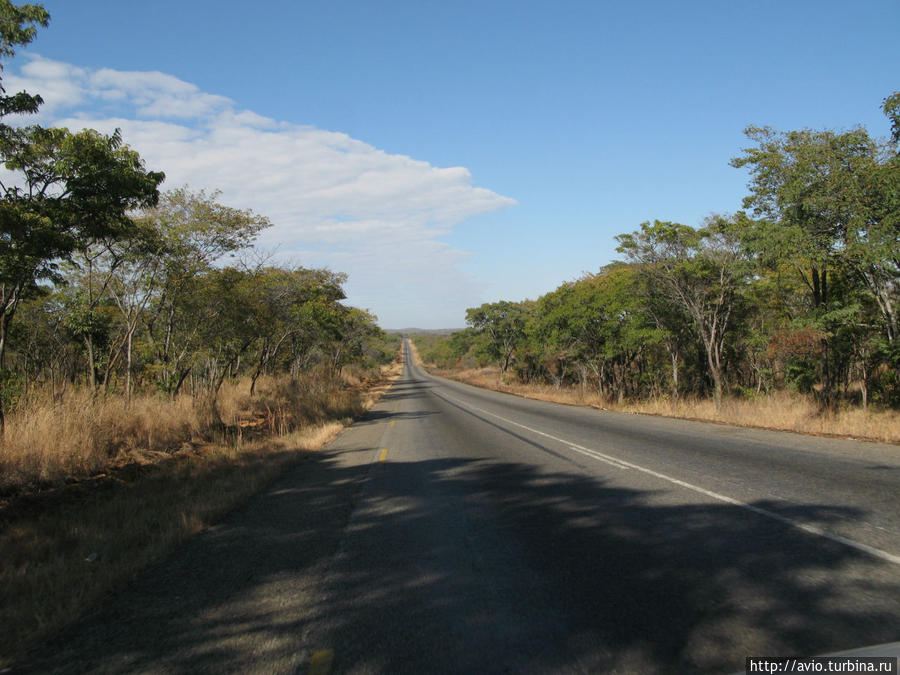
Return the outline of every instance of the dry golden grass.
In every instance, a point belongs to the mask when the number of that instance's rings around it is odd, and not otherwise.
[[[245,379],[223,383],[216,405],[226,430],[208,428],[202,421],[196,403],[186,394],[173,399],[155,395],[136,396],[130,403],[120,396],[93,395],[85,391],[70,391],[56,401],[46,397],[32,401],[27,408],[7,415],[6,431],[0,441],[0,493],[29,486],[55,484],[76,478],[81,478],[130,462],[154,462],[193,443],[211,440],[223,443],[257,437],[261,434],[285,434],[295,429],[322,421],[355,417],[368,408],[377,397],[376,385],[389,386],[389,379],[399,375],[400,365],[395,363],[385,369],[377,380],[363,378],[352,373],[340,380],[318,375],[294,379],[286,376],[260,377],[254,397],[249,396],[249,381]]]
[[[618,404],[603,399],[594,391],[573,387],[558,387],[502,381],[496,368],[491,367],[475,370],[454,371],[430,370],[436,374],[480,387],[531,398],[573,405],[584,405],[622,411],[715,422],[744,426],[893,443],[900,443],[900,411],[851,408],[825,413],[810,398],[787,392],[781,392],[754,400],[738,399],[725,399],[718,410],[711,399],[654,399]]]
[[[137,457],[142,454],[174,451],[199,432],[197,417],[189,397],[181,397],[173,401],[155,396],[137,397],[130,404],[120,397],[106,397],[83,391],[70,391],[57,401],[46,399],[34,401],[26,410],[8,414],[4,435],[0,443],[0,489],[35,482],[56,482],[68,477],[90,475],[128,457]]]
[[[382,367],[380,381],[372,383],[363,390],[362,395],[362,405],[365,410],[371,409],[378,401],[393,385],[402,374],[403,370],[402,362],[399,359],[387,366]]]
[[[384,370],[382,379],[345,389],[308,384],[291,389],[280,377],[258,384],[259,396],[249,399],[247,383],[227,386],[222,395],[223,422],[236,424],[219,442],[183,441],[196,432],[190,400],[169,401],[153,398],[135,400],[130,407],[112,398],[103,400],[74,396],[37,412],[34,420],[18,419],[8,427],[3,466],[19,467],[20,478],[32,468],[45,480],[90,473],[90,478],[44,485],[38,490],[20,482],[0,501],[0,670],[35,642],[72,621],[141,568],[219,519],[222,515],[336,437],[352,417],[348,416],[370,407],[400,373],[396,366]],[[289,405],[282,400],[281,435],[277,413],[270,408],[285,391],[294,396],[293,404],[309,404],[312,409],[288,411]],[[175,421],[160,421],[169,414]]]
[[[682,400],[676,401],[660,399],[631,403],[621,406],[620,410],[675,417],[714,421],[734,425],[791,431],[810,434],[853,438],[894,443],[900,443],[900,412],[891,410],[866,410],[856,407],[838,410],[834,412],[824,411],[809,398],[787,392],[778,392],[770,396],[754,400],[736,399],[725,399],[718,411],[712,400]]]

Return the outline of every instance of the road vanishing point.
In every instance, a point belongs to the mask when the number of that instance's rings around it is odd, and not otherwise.
[[[305,457],[289,474],[136,579],[124,591],[46,645],[16,672],[582,673],[743,672],[745,657],[822,654],[900,640],[900,456],[899,447],[572,407],[509,396],[430,376],[414,365],[404,347],[404,373],[376,407],[323,450]]]

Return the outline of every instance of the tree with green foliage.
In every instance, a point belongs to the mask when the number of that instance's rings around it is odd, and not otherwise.
[[[891,125],[891,139],[900,154],[900,91],[896,91],[883,100],[882,110],[889,120]]]
[[[326,269],[304,269],[265,268],[259,271],[261,280],[257,301],[266,319],[260,326],[260,336],[255,369],[251,377],[250,396],[254,395],[256,382],[259,377],[287,346],[302,344],[305,350],[322,341],[325,333],[330,328],[336,335],[343,322],[342,307],[337,303],[345,297],[342,287],[346,276]]]
[[[567,366],[573,368],[582,387],[590,379],[595,382],[599,395],[605,396],[608,390],[620,400],[635,390],[633,367],[647,347],[655,341],[654,331],[641,311],[640,298],[636,288],[637,277],[632,266],[619,264],[606,267],[597,274],[588,274],[575,281],[567,283],[538,299],[534,324],[536,342],[550,349],[556,360],[548,359],[545,363],[558,372],[549,373],[557,385],[565,378]]]
[[[196,330],[199,347],[193,355],[200,365],[205,392],[196,399],[212,427],[222,427],[222,422],[217,406],[218,395],[225,378],[239,368],[240,360],[259,337],[268,318],[258,298],[263,281],[261,274],[230,267],[210,269],[196,280],[196,305],[202,310],[195,319],[198,323]]]
[[[371,341],[381,339],[384,335],[382,330],[377,326],[375,315],[366,310],[341,305],[337,305],[337,314],[339,318],[338,329],[329,347],[331,370],[333,376],[338,376],[344,366],[365,356],[367,346]]]
[[[898,214],[900,179],[896,157],[889,157],[886,149],[871,139],[863,127],[843,132],[801,130],[780,133],[768,128],[749,127],[745,132],[756,144],[731,162],[734,167],[747,167],[751,173],[750,192],[743,203],[762,219],[751,221],[743,236],[748,248],[769,266],[791,265],[808,290],[810,298],[808,322],[822,333],[821,380],[825,404],[832,404],[843,355],[834,350],[833,338],[858,302],[855,287],[871,294],[880,311],[887,342],[895,342],[898,330],[896,305],[900,266],[900,218]]]
[[[185,186],[164,193],[156,206],[145,210],[140,219],[141,228],[152,233],[157,248],[148,252],[159,260],[146,271],[158,276],[155,300],[144,314],[144,330],[155,357],[157,378],[160,388],[173,396],[178,391],[191,370],[191,354],[198,348],[201,308],[195,305],[198,279],[211,269],[216,261],[250,246],[260,231],[270,225],[268,219],[251,211],[232,208],[219,203],[220,193],[192,192]]]
[[[635,290],[636,300],[641,312],[646,316],[648,324],[654,326],[653,337],[664,349],[668,360],[669,384],[669,393],[674,400],[680,397],[683,384],[681,375],[683,363],[692,346],[698,340],[691,318],[681,303],[672,303],[665,288],[654,282],[651,276],[639,273]]]
[[[466,322],[477,332],[485,334],[489,339],[487,346],[490,354],[499,366],[501,375],[505,374],[515,351],[525,336],[526,313],[521,303],[515,303],[507,301],[501,301],[494,303],[486,303],[477,308],[469,308],[466,313]]]
[[[617,236],[618,250],[637,263],[667,297],[690,316],[705,351],[709,375],[713,382],[714,397],[717,405],[721,404],[724,384],[725,346],[734,325],[742,294],[749,277],[749,261],[743,251],[736,233],[743,216],[732,219],[715,217],[708,218],[704,228],[698,229],[672,222],[658,221],[642,223],[639,231]]]
[[[3,69],[2,60],[14,56],[18,47],[26,46],[34,39],[38,26],[44,27],[48,25],[50,17],[46,10],[40,5],[35,4],[15,5],[9,0],[0,0],[0,74]],[[29,94],[23,91],[11,95],[7,93],[0,77],[0,120],[10,114],[22,114],[35,113],[43,102],[40,96]]]
[[[10,324],[20,303],[40,280],[60,281],[59,263],[99,239],[126,238],[134,231],[130,212],[156,203],[163,173],[146,170],[138,154],[125,145],[118,131],[108,137],[90,129],[71,134],[67,129],[45,128],[37,125],[11,126],[1,121],[6,115],[37,112],[41,97],[21,92],[10,97],[3,89],[0,105],[0,158],[16,178],[0,185],[0,371],[5,370],[4,360]],[[5,0],[0,5],[0,56],[12,56],[16,47],[31,42],[37,25],[46,25],[49,18],[44,9],[36,5],[15,6]],[[3,412],[0,406],[0,426],[3,420]]]

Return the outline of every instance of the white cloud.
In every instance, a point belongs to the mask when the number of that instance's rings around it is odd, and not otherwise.
[[[339,132],[277,121],[240,108],[228,98],[203,92],[197,87],[165,73],[86,69],[34,56],[18,73],[4,78],[9,89],[40,93],[46,101],[40,121],[77,129],[88,127],[108,132],[121,127],[126,142],[140,152],[149,168],[166,171],[168,185],[221,190],[223,202],[268,216],[275,225],[261,235],[260,246],[279,250],[278,256],[309,266],[327,266],[349,273],[350,301],[375,311],[387,327],[399,324],[456,325],[462,322],[462,309],[478,300],[477,282],[459,271],[457,264],[466,254],[440,241],[460,220],[515,204],[514,200],[472,185],[472,174],[464,167],[441,168],[406,156],[391,154]]]
[[[87,93],[82,83],[87,74],[84,70],[69,64],[38,58],[33,58],[23,65],[19,74],[4,74],[4,86],[8,92],[18,92],[24,90],[41,95],[44,102],[42,111],[45,116],[64,106],[78,106],[85,101]]]

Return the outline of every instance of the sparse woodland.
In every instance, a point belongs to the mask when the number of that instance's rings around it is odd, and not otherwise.
[[[343,304],[345,275],[262,259],[250,249],[269,221],[262,215],[221,204],[219,193],[179,187],[162,192],[163,171],[149,169],[121,135],[30,124],[43,102],[38,92],[8,92],[0,80],[0,314],[0,673],[46,636],[73,621],[134,575],[311,456],[390,386],[381,368],[393,361],[393,375],[399,375],[400,335],[384,335],[369,312]],[[698,228],[666,221],[647,222],[616,238],[624,259],[530,301],[498,301],[467,310],[468,329],[446,336],[416,336],[421,359],[451,372],[481,368],[479,383],[571,402],[636,406],[670,415],[684,401],[720,411],[741,400],[753,408],[748,421],[777,425],[777,415],[798,408],[800,417],[825,418],[850,409],[862,416],[847,433],[900,442],[900,96],[899,91],[882,102],[893,136],[882,143],[861,127],[844,132],[748,128],[749,145],[731,163],[749,170],[748,195],[735,215],[712,216]],[[44,7],[0,0],[0,67],[50,22]]]
[[[387,341],[370,313],[342,304],[344,275],[326,270],[274,264],[248,252],[259,232],[270,224],[264,216],[220,204],[220,194],[180,188],[160,193],[164,173],[150,170],[120,136],[26,124],[42,103],[38,94],[0,91],[0,154],[7,170],[0,179],[0,426],[5,430],[0,448],[0,486],[90,473],[131,452],[171,452],[194,440],[221,437],[252,423],[287,431],[301,424],[351,412],[348,391],[393,358],[400,343]],[[2,3],[0,57],[11,57],[50,18],[41,6]]]
[[[843,132],[802,130],[786,132],[752,127],[745,131],[750,143],[731,163],[749,170],[748,194],[736,215],[710,217],[698,227],[656,220],[615,238],[624,260],[561,286],[534,301],[489,303],[467,310],[467,329],[446,337],[422,336],[417,340],[424,361],[452,370],[493,367],[502,383],[560,390],[573,389],[608,404],[711,399],[717,407],[737,399],[762,401],[791,392],[812,402],[821,415],[852,407],[900,408],[900,153],[900,95],[898,91],[883,101],[883,111],[892,123],[893,138],[878,142],[862,127]]]
[[[259,232],[270,224],[264,216],[220,204],[220,195],[182,187],[161,193],[162,172],[149,170],[121,136],[27,124],[42,102],[38,94],[5,91],[0,81],[0,154],[6,170],[0,178],[0,561],[0,671],[36,641],[69,623],[152,561],[205,528],[322,447],[388,387],[383,365],[395,360],[400,338],[384,336],[370,313],[344,305],[344,274],[272,263],[249,250]],[[0,0],[0,63],[29,42],[50,17],[41,6]]]

